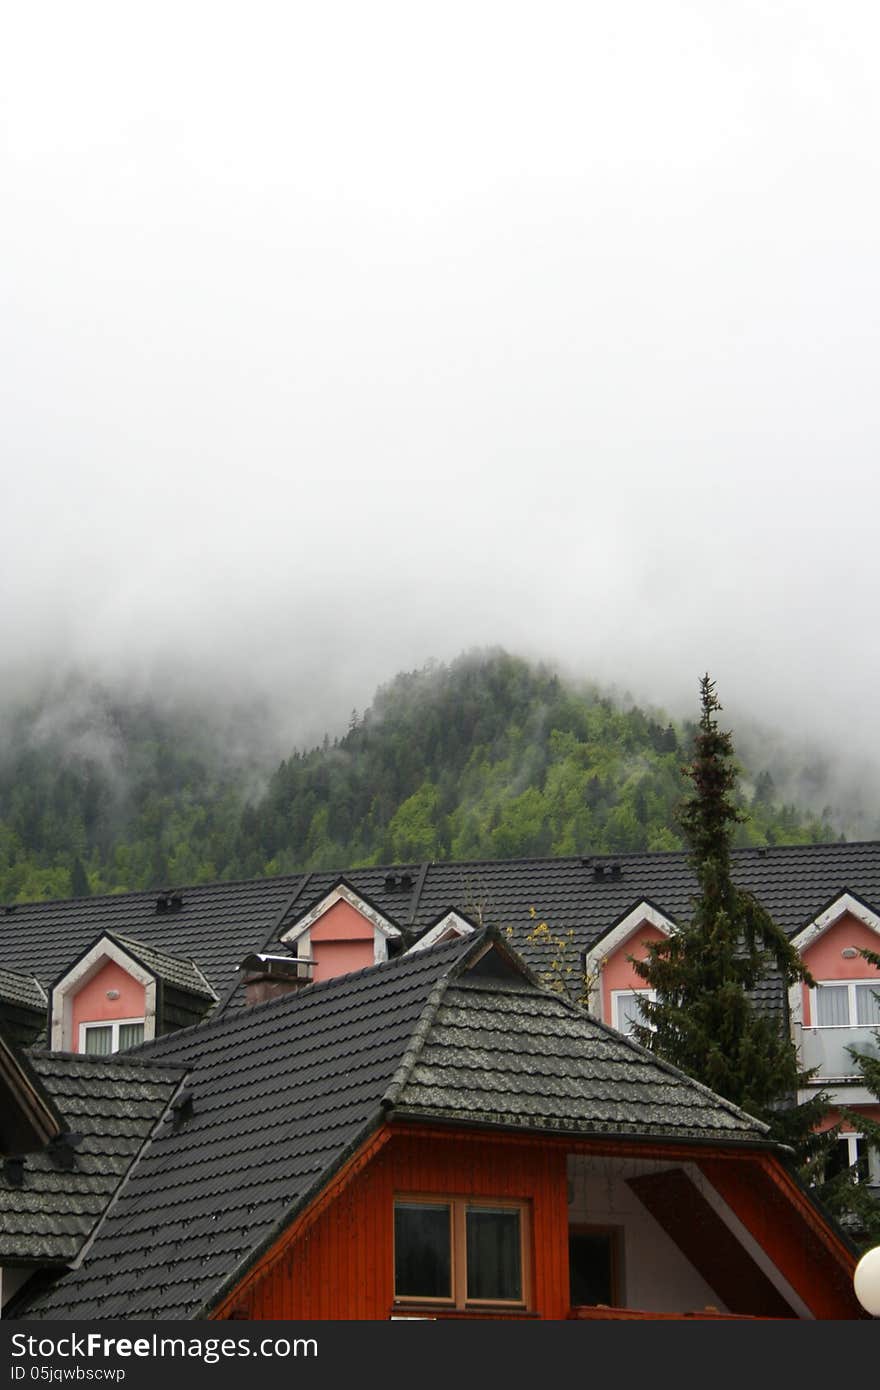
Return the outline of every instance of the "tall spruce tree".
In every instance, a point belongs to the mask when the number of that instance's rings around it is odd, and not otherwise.
[[[799,1069],[795,1049],[779,1010],[760,1006],[761,985],[770,997],[809,974],[782,930],[753,895],[734,884],[731,871],[731,845],[736,825],[745,818],[734,801],[737,778],[731,733],[720,730],[717,715],[722,708],[708,673],[701,681],[701,717],[687,774],[694,788],[679,812],[679,822],[690,848],[690,862],[698,882],[690,919],[671,937],[649,945],[646,960],[632,962],[637,973],[656,994],[656,1002],[642,1004],[645,1021],[636,1031],[638,1041],[720,1094],[770,1125],[772,1137],[792,1146],[804,1177],[821,1175],[821,1164],[834,1136],[815,1132],[828,1102],[821,1093],[798,1106]]]

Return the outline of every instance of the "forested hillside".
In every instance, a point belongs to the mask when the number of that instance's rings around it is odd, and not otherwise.
[[[554,672],[495,651],[397,676],[379,691],[365,714],[352,713],[347,733],[308,751],[294,751],[272,771],[258,738],[259,711],[224,716],[170,709],[76,685],[64,697],[20,707],[4,718],[0,751],[0,900],[53,897],[359,864],[437,858],[498,858],[680,848],[674,810],[682,794],[681,770],[693,730],[638,707],[623,708],[596,690],[566,686]],[[774,802],[772,778],[761,768],[743,772],[742,797],[750,816],[739,832],[741,843],[789,843],[837,838],[828,821]]]

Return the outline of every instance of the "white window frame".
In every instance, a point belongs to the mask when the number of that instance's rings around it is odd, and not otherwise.
[[[619,1002],[621,998],[635,995],[644,996],[648,1002],[656,1002],[657,998],[656,990],[650,989],[630,989],[614,989],[610,990],[611,1012],[611,1026],[626,1037],[632,1037],[620,1026],[619,1015]],[[644,1018],[642,1022],[648,1027],[653,1026]]]
[[[144,1016],[139,1017],[85,1021],[79,1024],[79,1053],[86,1054],[86,1032],[91,1029],[111,1027],[111,1045],[110,1054],[96,1054],[100,1055],[111,1055],[119,1051],[119,1036],[120,1026],[138,1024],[146,1025],[146,1020]]]
[[[816,981],[816,985],[810,989],[810,1003],[811,1027],[825,1029],[844,1028],[877,1029],[878,1023],[858,1024],[855,986],[870,986],[880,996],[880,978],[875,977],[871,979],[833,979]],[[848,1022],[844,1024],[819,1024],[818,1019],[818,990],[822,987],[848,988]]]
[[[866,1179],[862,1180],[856,1177],[857,1182],[864,1181],[866,1186],[873,1187],[880,1186],[880,1154],[876,1148],[866,1141],[866,1136],[860,1131],[841,1131],[838,1137],[838,1143],[847,1142],[848,1160],[848,1167],[852,1168],[858,1161],[858,1141],[865,1143],[865,1157],[867,1173]]]

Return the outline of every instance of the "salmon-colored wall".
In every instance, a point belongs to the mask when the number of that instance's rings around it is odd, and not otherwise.
[[[81,1023],[102,1022],[125,1018],[143,1018],[145,1013],[145,995],[144,986],[138,982],[115,961],[108,961],[91,980],[82,986],[72,1000],[72,1031],[71,1046],[73,1051],[79,1051],[79,1028]],[[107,999],[107,990],[119,990],[119,999]]]
[[[858,1127],[854,1125],[847,1119],[842,1120],[839,1111],[833,1108],[826,1112],[819,1127],[821,1131],[827,1130],[837,1123],[841,1123],[841,1133],[851,1132],[859,1132]],[[850,1107],[852,1111],[867,1118],[875,1123],[880,1122],[880,1105],[861,1104]]]
[[[237,1307],[254,1319],[388,1319],[394,1310],[393,1205],[395,1194],[428,1194],[526,1200],[531,1203],[531,1266],[534,1273],[532,1308],[543,1318],[565,1318],[569,1307],[567,1190],[565,1149],[529,1142],[436,1132],[426,1135],[397,1134],[287,1251]]]
[[[372,938],[367,942],[358,942],[344,941],[339,942],[325,941],[313,945],[311,953],[315,963],[313,969],[313,981],[325,980],[373,966],[374,962],[374,947]]]
[[[866,979],[877,977],[880,985],[880,972],[860,956],[848,960],[840,954],[845,947],[864,948],[877,952],[880,948],[880,940],[875,932],[848,912],[803,952],[803,959],[814,979],[820,981]],[[812,1026],[810,989],[804,984],[802,988],[804,1026]]]
[[[602,973],[602,1019],[608,1023],[613,1023],[611,1004],[611,991],[619,990],[648,989],[647,983],[638,976],[627,957],[632,956],[639,960],[645,959],[647,955],[645,943],[666,939],[664,932],[644,921],[633,933],[608,959]]]
[[[366,940],[373,941],[374,931],[373,924],[345,900],[339,900],[323,913],[310,929],[311,942],[319,941]]]
[[[340,900],[328,909],[310,929],[310,953],[314,960],[313,980],[321,981],[363,969],[374,964],[374,925],[346,901]]]

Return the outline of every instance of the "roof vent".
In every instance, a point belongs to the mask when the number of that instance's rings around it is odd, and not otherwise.
[[[594,880],[604,880],[605,876],[605,866],[602,864],[593,864],[593,876]]]
[[[75,1149],[82,1137],[80,1134],[67,1132],[59,1135],[50,1143],[48,1152],[54,1163],[63,1170],[69,1171],[74,1169],[76,1156]]]
[[[173,912],[177,912],[181,910],[184,904],[184,900],[182,894],[178,891],[173,891],[169,889],[163,889],[156,898],[156,911],[160,913]]]
[[[24,1182],[24,1158],[17,1156],[5,1156],[3,1165],[5,1176],[10,1186],[19,1188],[23,1186]]]
[[[156,898],[156,911],[163,914],[169,910],[170,893],[166,890],[162,890]]]
[[[408,892],[412,890],[413,884],[413,877],[408,873],[404,873],[400,879],[400,887],[401,891]]]
[[[612,880],[619,880],[622,876],[622,868],[619,862],[611,865],[610,871]]]
[[[384,885],[385,891],[390,893],[397,891],[397,880],[396,875],[390,873],[385,876]]]
[[[13,914],[16,910],[16,903],[4,904],[3,910],[5,915],[9,915]]]

